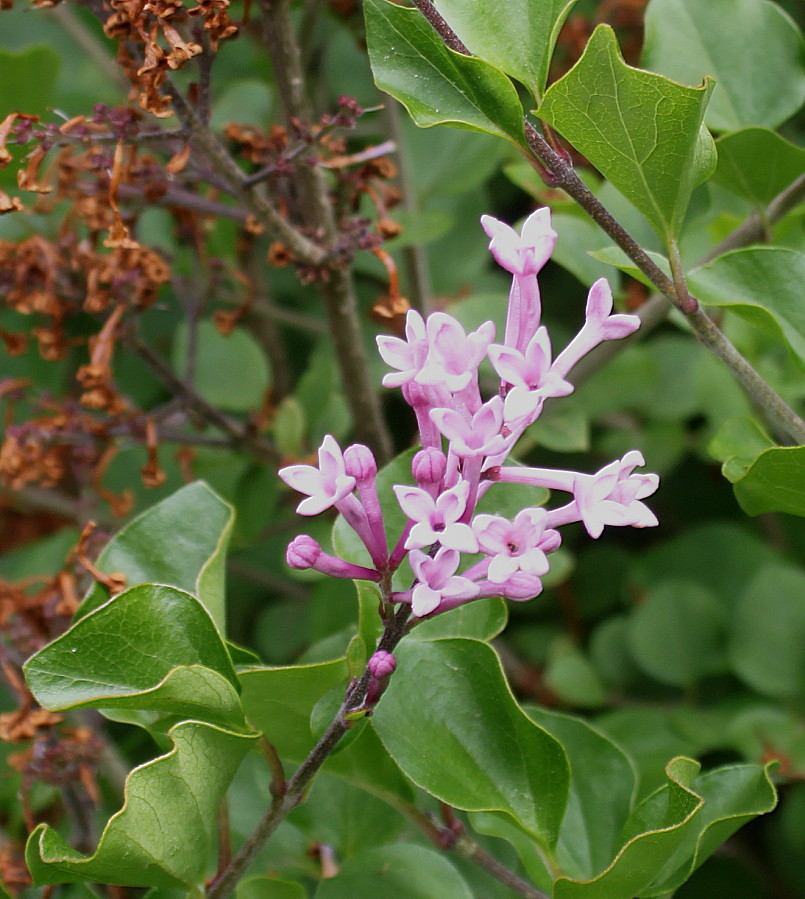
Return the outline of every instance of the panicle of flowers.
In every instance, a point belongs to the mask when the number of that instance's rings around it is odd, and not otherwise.
[[[481,218],[495,260],[512,275],[504,340],[495,344],[495,326],[489,321],[469,334],[453,316],[437,311],[425,319],[415,310],[407,313],[405,337],[378,336],[378,350],[391,370],[382,380],[385,387],[399,387],[417,417],[422,447],[412,458],[413,485],[399,483],[391,488],[407,521],[399,535],[387,535],[377,484],[377,467],[369,449],[357,444],[342,451],[333,437],[327,435],[319,451],[319,466],[292,465],[278,472],[285,482],[306,496],[296,510],[303,515],[314,515],[334,506],[359,536],[368,554],[365,565],[328,555],[311,536],[299,536],[289,546],[287,560],[293,568],[311,568],[336,577],[367,579],[380,584],[386,603],[409,603],[416,618],[440,613],[482,597],[502,596],[519,602],[537,597],[550,566],[549,555],[561,545],[560,526],[581,521],[590,536],[598,539],[605,526],[654,527],[658,520],[642,500],[656,492],[658,475],[634,473],[645,462],[636,449],[593,474],[504,464],[516,441],[539,416],[547,399],[569,395],[574,389],[567,376],[579,360],[603,341],[626,337],[640,327],[637,315],[613,314],[612,291],[604,278],[590,287],[582,329],[554,359],[548,330],[541,324],[541,301],[537,275],[550,257],[557,237],[551,226],[549,209],[539,209],[527,219],[520,234],[489,215]],[[523,508],[511,521],[499,515],[475,513],[479,499],[499,481],[535,486],[568,494],[569,501],[550,508]],[[479,391],[478,366],[487,357],[500,378],[499,393],[485,400]],[[415,578],[410,589],[394,590],[390,578],[407,556]],[[462,565],[462,553],[472,557]]]

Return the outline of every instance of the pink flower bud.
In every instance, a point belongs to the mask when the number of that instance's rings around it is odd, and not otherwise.
[[[439,450],[434,447],[428,447],[414,454],[412,462],[412,474],[417,483],[421,486],[435,484],[439,484],[442,480],[446,471],[447,463],[445,455]]]
[[[377,464],[373,455],[370,449],[364,445],[360,444],[353,444],[344,451],[344,458],[345,468],[348,475],[355,478],[359,483],[375,477],[377,473]]]
[[[386,651],[380,650],[373,654],[368,663],[369,671],[373,678],[384,678],[390,676],[396,669],[397,664],[394,655]]]
[[[308,535],[299,535],[289,545],[286,552],[286,560],[289,567],[299,570],[303,570],[314,567],[322,552],[321,547],[317,541]]]

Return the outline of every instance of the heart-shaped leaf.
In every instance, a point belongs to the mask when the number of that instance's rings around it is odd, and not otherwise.
[[[679,233],[693,188],[708,178],[716,164],[715,144],[701,122],[713,87],[711,80],[697,88],[684,86],[659,75],[630,67],[624,62],[613,29],[600,24],[592,35],[582,57],[566,75],[549,88],[536,114],[554,127],[629,199],[647,218],[664,239],[673,238]]]

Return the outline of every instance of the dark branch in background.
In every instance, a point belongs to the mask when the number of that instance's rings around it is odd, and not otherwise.
[[[192,386],[176,375],[170,367],[145,343],[137,337],[131,337],[128,341],[132,347],[174,395],[184,400],[188,408],[225,434],[231,447],[242,450],[260,462],[274,466],[279,463],[279,455],[273,445],[258,435],[250,433],[249,429],[226,415],[203,399]]]
[[[378,394],[369,377],[368,359],[364,346],[352,276],[346,267],[334,266],[317,285],[324,301],[344,389],[354,419],[357,436],[371,447],[381,464],[392,456],[392,442],[383,418]],[[299,49],[290,18],[287,0],[261,0],[260,6],[263,28],[263,37],[271,59],[276,83],[287,122],[310,120],[311,114]],[[323,172],[319,166],[302,163],[295,168],[295,183],[299,188],[306,224],[330,246],[337,242],[339,233]]]
[[[761,410],[775,430],[792,438],[801,444],[805,443],[805,423],[765,381],[739,352],[707,314],[702,311],[697,301],[685,293],[678,297],[673,280],[668,278],[583,183],[568,160],[556,152],[530,122],[525,121],[526,137],[534,158],[552,176],[551,185],[564,189],[615,242],[668,300],[682,312],[699,340],[724,362],[747,393],[755,406]],[[414,4],[431,24],[448,47],[465,55],[470,55],[466,47],[436,10],[431,0],[413,0]]]

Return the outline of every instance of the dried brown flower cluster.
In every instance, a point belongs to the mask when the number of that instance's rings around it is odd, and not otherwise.
[[[220,41],[235,36],[238,27],[229,20],[229,0],[202,0],[197,7],[187,9],[180,0],[110,0],[112,12],[104,24],[104,31],[107,36],[119,41],[118,61],[131,82],[134,96],[141,107],[161,119],[172,114],[170,99],[161,93],[161,89],[168,72],[178,69],[188,61],[204,52],[203,44],[187,34],[192,19],[200,19],[203,26],[203,38],[212,53],[216,52]]]

